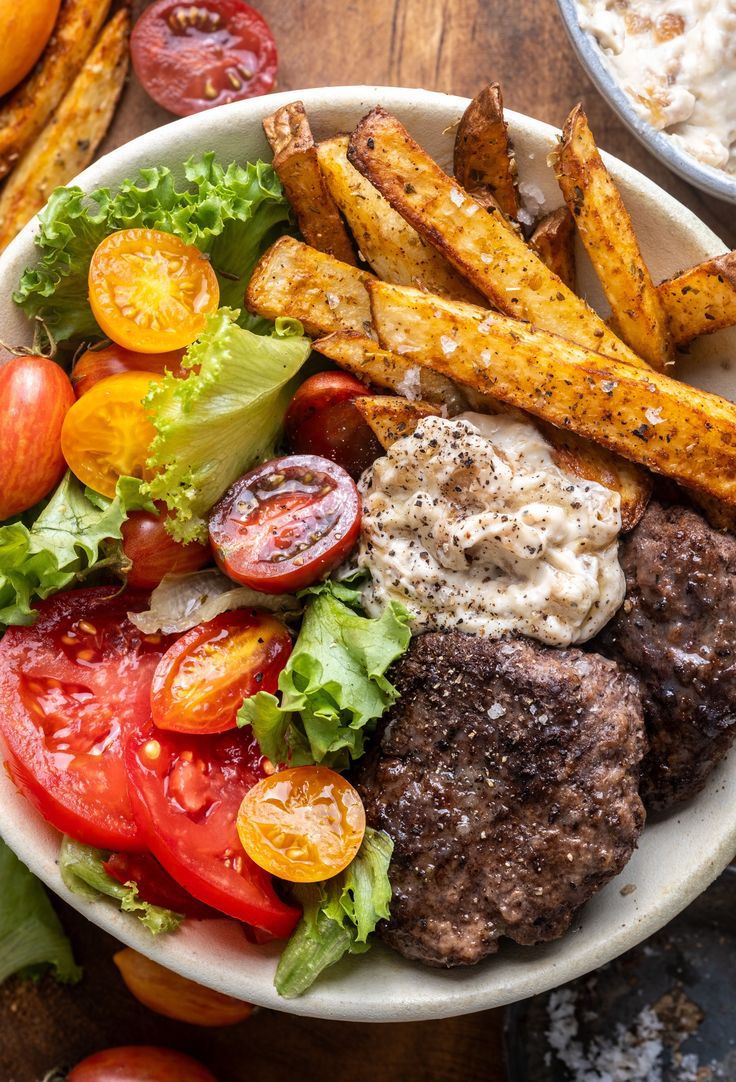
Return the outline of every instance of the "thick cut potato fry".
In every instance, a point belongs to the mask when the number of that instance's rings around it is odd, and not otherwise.
[[[301,232],[309,244],[319,250],[330,254],[344,262],[355,265],[356,259],[351,242],[338,210],[326,186],[317,158],[317,151],[302,101],[295,101],[282,107],[263,121],[263,128],[274,154],[273,166],[280,179],[298,222]]]
[[[568,288],[575,291],[576,281],[575,248],[575,223],[567,207],[559,207],[542,218],[536,226],[529,240],[529,245],[546,266],[563,281]]]
[[[54,189],[65,184],[89,164],[112,119],[128,68],[128,37],[130,29],[130,17],[127,9],[121,9],[108,23],[53,117],[40,136],[29,148],[9,178],[0,196],[0,252],[4,249],[22,227],[43,206]]]
[[[338,136],[320,143],[317,149],[318,158],[329,192],[348,223],[362,256],[379,278],[393,283],[420,286],[438,294],[482,304],[482,298],[433,247],[423,240],[386,201],[383,197],[347,160],[348,136]]]
[[[516,182],[516,163],[504,118],[501,87],[497,82],[485,88],[475,97],[465,111],[457,130],[454,149],[454,174],[461,186],[482,204],[496,205],[507,217],[514,218],[518,215],[519,203]]]
[[[681,383],[665,375],[606,358],[558,336],[521,324],[499,314],[404,288],[373,281],[369,286],[373,317],[382,344],[403,356],[527,411],[563,429],[570,430],[679,483],[736,507],[736,405],[714,395]]]
[[[427,416],[440,414],[440,408],[425,401],[410,401],[402,397],[383,395],[362,397],[354,400],[355,405],[373,432],[384,449],[388,449],[396,441],[412,434],[420,422]]]
[[[520,320],[525,320],[613,358],[641,366],[645,363],[614,334],[602,319],[532,252],[523,239],[500,223],[497,215],[488,214],[417,145],[397,119],[379,107],[363,118],[351,136],[348,154],[350,161],[374,184],[396,210],[455,265],[497,309]]]
[[[694,338],[736,325],[736,252],[731,252],[702,263],[660,284],[657,291],[668,317],[670,330],[676,346],[683,347],[690,343]]]
[[[673,348],[665,313],[642,256],[632,223],[615,184],[602,160],[581,105],[577,105],[570,114],[563,129],[562,139],[553,152],[551,159],[562,194],[575,220],[580,236],[611,306],[613,319],[624,341],[653,368],[662,371],[673,361]]]
[[[0,177],[5,176],[17,162],[23,152],[40,132],[77,75],[93,44],[110,8],[110,0],[63,0],[53,35],[35,68],[27,78],[0,107]],[[12,43],[4,43],[3,48],[12,48]]]

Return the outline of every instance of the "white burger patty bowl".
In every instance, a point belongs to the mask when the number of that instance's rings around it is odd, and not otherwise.
[[[474,967],[444,971],[410,963],[377,943],[367,955],[347,959],[323,974],[310,991],[299,999],[283,1000],[274,992],[273,979],[280,946],[250,946],[234,921],[186,922],[178,933],[154,939],[132,916],[123,914],[104,901],[90,902],[66,891],[56,865],[60,839],[0,771],[0,831],[19,856],[46,885],[107,932],[174,971],[220,991],[257,1004],[309,1016],[360,1021],[408,1021],[458,1015],[513,1002],[571,980],[620,954],[663,926],[710,884],[736,853],[736,755],[718,768],[702,794],[670,816],[647,825],[636,853],[621,875],[589,902],[562,940],[528,949],[504,942],[498,955]],[[78,183],[89,190],[134,176],[139,166],[167,165],[180,174],[182,164],[192,153],[213,150],[223,162],[270,157],[260,121],[280,105],[301,97],[318,138],[349,129],[378,102],[398,115],[411,132],[446,169],[450,166],[455,123],[468,103],[464,99],[413,89],[349,87],[289,92],[235,104],[178,121],[139,138],[107,155],[81,175]],[[724,250],[722,242],[691,213],[646,178],[615,159],[606,158],[634,221],[645,257],[656,281]],[[522,178],[540,187],[550,210],[562,201],[546,159],[558,133],[552,127],[512,112],[508,116]],[[28,342],[31,331],[10,298],[23,269],[35,259],[33,242],[38,226],[32,221],[0,258],[0,338],[7,342]],[[736,353],[736,332],[721,332],[697,343],[679,374],[708,389],[736,398],[736,381],[727,360]],[[603,311],[600,289],[590,266],[579,251],[580,283],[587,297]]]

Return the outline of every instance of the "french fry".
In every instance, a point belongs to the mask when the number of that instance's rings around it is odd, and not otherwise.
[[[535,228],[529,240],[529,246],[549,269],[561,279],[569,289],[575,291],[576,279],[575,252],[575,226],[573,218],[566,207],[559,207],[542,218]]]
[[[298,222],[301,232],[309,244],[321,251],[331,254],[343,262],[355,265],[356,259],[351,242],[338,210],[328,190],[317,160],[317,151],[302,101],[295,101],[282,107],[263,121],[263,128],[274,154],[273,166],[280,179]]]
[[[657,291],[668,317],[671,334],[677,347],[687,346],[694,338],[736,325],[736,252],[729,253],[706,261],[660,284]]]
[[[482,90],[471,102],[465,111],[457,130],[454,149],[454,174],[461,186],[484,206],[496,206],[509,218],[515,219],[520,209],[516,184],[516,162],[504,118],[501,88],[498,83],[493,83]]]
[[[432,292],[458,299],[482,303],[482,298],[432,246],[427,244],[386,201],[381,195],[347,160],[348,136],[338,136],[320,143],[317,149],[318,160],[330,194],[344,216],[357,243],[360,253],[378,277],[389,282],[425,287]]]
[[[611,306],[613,319],[624,341],[655,370],[662,371],[673,361],[673,347],[665,313],[641,253],[631,220],[615,184],[602,160],[581,105],[577,104],[564,125],[561,141],[554,150],[551,159],[562,194],[574,218],[580,236]]]
[[[381,108],[376,108],[360,122],[350,138],[348,156],[353,165],[371,181],[391,204],[418,232],[432,243],[500,311],[570,339],[591,350],[641,367],[643,363],[581,298],[577,297],[529,248],[523,239],[500,223],[497,216],[483,212],[479,204],[464,192],[411,138],[399,121]]]
[[[51,120],[38,138],[29,148],[9,178],[0,196],[0,252],[4,249],[26,222],[42,207],[53,190],[69,181],[90,162],[109,125],[122,89],[128,66],[128,37],[130,29],[130,14],[123,7],[108,23]]]
[[[703,492],[736,509],[736,405],[715,395],[678,382],[663,374],[604,357],[553,334],[517,322],[502,315],[407,288],[373,281],[368,286],[374,323],[382,345],[400,355],[525,410],[558,427],[572,431],[697,492]]]
[[[107,16],[111,0],[63,0],[55,28],[49,43],[33,71],[5,101],[0,108],[0,178],[6,175],[37,136],[61,101],[81,68]],[[12,42],[6,42],[3,48],[12,48]]]
[[[410,401],[402,397],[382,395],[361,397],[354,400],[354,404],[376,436],[383,448],[387,449],[398,440],[412,434],[422,419],[431,415],[439,415],[439,407],[423,401]]]

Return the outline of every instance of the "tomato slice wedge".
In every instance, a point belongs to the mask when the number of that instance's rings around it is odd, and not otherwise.
[[[267,612],[252,610],[239,610],[224,613],[210,621],[197,626],[180,637],[163,656],[154,674],[151,690],[152,718],[157,727],[182,732],[216,733],[235,728],[237,711],[245,698],[261,690],[275,694],[278,687],[278,677],[291,652],[291,637],[285,626]]]
[[[375,435],[354,404],[354,400],[369,393],[368,388],[356,378],[344,372],[322,372],[311,376],[299,387],[290,404],[284,419],[285,436],[290,450],[296,454],[312,454],[328,458],[344,468],[355,480],[359,479],[365,469],[384,453]]]
[[[358,539],[361,515],[360,495],[352,478],[339,466],[327,459],[311,455],[296,455],[273,460],[254,469],[235,482],[211,512],[209,534],[216,561],[226,575],[257,590],[274,593],[295,591],[312,584],[340,563],[349,553]]]
[[[139,897],[148,903],[166,908],[190,918],[201,919],[220,917],[217,912],[195,899],[179,885],[149,852],[129,853],[113,853],[104,863],[104,868],[110,876],[123,885],[133,881],[137,886]]]
[[[126,754],[130,792],[135,814],[151,852],[182,887],[200,901],[231,917],[279,937],[288,936],[299,918],[299,910],[284,903],[275,892],[270,876],[246,856],[238,837],[236,819],[244,795],[264,774],[260,752],[249,728],[213,736],[188,735],[163,732],[150,726],[147,732],[135,735],[129,742]]]
[[[29,800],[54,827],[87,844],[105,849],[132,850],[145,848],[128,796],[123,747],[131,735],[150,723],[150,683],[155,668],[169,641],[158,635],[143,635],[127,620],[127,611],[146,607],[146,595],[115,595],[113,587],[101,587],[62,593],[40,604],[38,622],[30,627],[9,627],[0,643],[0,728],[7,751],[10,774]]]

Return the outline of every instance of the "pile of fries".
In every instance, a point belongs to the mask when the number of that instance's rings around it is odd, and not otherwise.
[[[36,66],[17,88],[0,101],[0,179],[6,178],[0,194],[0,252],[43,205],[56,187],[64,185],[91,162],[113,116],[128,68],[130,16],[127,6],[121,7],[105,25],[111,5],[110,0],[62,0],[54,31]]]
[[[263,123],[275,163],[307,244],[284,236],[263,256],[251,280],[245,303],[255,314],[296,317],[315,338],[314,348],[373,387],[395,392],[358,399],[357,404],[384,447],[409,432],[429,413],[524,411],[542,428],[560,468],[620,492],[623,528],[631,529],[642,515],[652,490],[651,470],[684,486],[719,528],[736,525],[736,404],[677,381],[673,374],[675,351],[697,337],[736,323],[736,252],[712,259],[656,286],[652,280],[624,204],[597,148],[581,105],[570,113],[552,162],[565,204],[536,223],[526,240],[520,223],[516,163],[504,117],[500,87],[494,83],[471,102],[458,126],[455,144],[454,177],[447,176],[394,117],[378,106],[347,136],[337,136],[315,146],[302,102],[292,102]],[[575,292],[575,234],[588,252],[612,310],[606,322]]]

